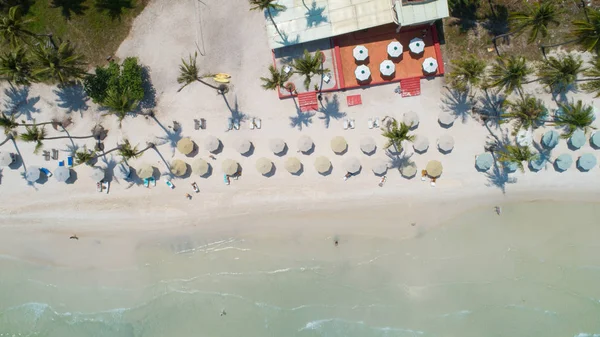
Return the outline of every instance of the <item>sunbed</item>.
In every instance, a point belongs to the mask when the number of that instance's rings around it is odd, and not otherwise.
[[[73,167],[73,158],[72,156],[68,156],[67,159],[67,166],[69,167]]]
[[[53,175],[52,172],[47,169],[43,167],[41,167],[40,170],[41,171],[48,177],[51,177]]]
[[[176,188],[175,187],[173,183],[169,180],[166,177],[164,180],[167,186],[171,188],[172,189]]]
[[[150,179],[147,178],[143,179],[143,181],[144,187],[148,188],[149,186],[149,180]]]

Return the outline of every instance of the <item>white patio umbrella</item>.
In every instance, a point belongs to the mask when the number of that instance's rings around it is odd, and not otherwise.
[[[269,143],[271,151],[275,154],[278,154],[283,152],[286,146],[286,143],[281,139],[277,138],[275,139],[271,139]]]
[[[454,122],[456,117],[452,114],[449,112],[445,111],[441,111],[438,117],[438,120],[441,125],[446,126],[451,126]]]
[[[381,62],[379,69],[380,69],[380,73],[384,76],[390,76],[394,74],[395,70],[395,65],[392,61],[388,60],[383,60],[385,61]]]
[[[369,79],[371,75],[370,69],[365,65],[359,65],[355,70],[355,75],[357,80],[361,82]]]
[[[403,122],[407,125],[411,126],[411,128],[415,128],[418,126],[419,122],[419,118],[415,111],[409,111],[407,112],[405,112],[403,118]]]
[[[361,169],[361,165],[359,160],[355,157],[350,157],[344,161],[344,167],[346,171],[352,174],[356,173]]]
[[[393,58],[396,58],[403,54],[403,47],[401,43],[397,41],[393,41],[388,44],[387,49],[388,55]]]
[[[312,148],[314,144],[312,140],[309,136],[303,135],[298,140],[298,145],[297,143],[298,149],[298,150],[304,153],[310,151]]]
[[[421,38],[415,37],[409,43],[409,48],[411,52],[415,54],[419,54],[423,52],[424,50],[425,44]]]
[[[217,151],[220,145],[220,141],[217,137],[210,135],[208,136],[207,136],[204,143],[205,145],[205,149],[210,152],[214,152]]]
[[[441,152],[449,152],[453,149],[455,142],[453,137],[449,135],[445,134],[447,135],[442,135],[438,140],[438,147]]]
[[[388,168],[388,163],[384,160],[379,158],[374,160],[372,166],[372,171],[377,175],[383,175],[387,172]]]
[[[92,172],[90,175],[90,179],[91,177],[93,181],[98,182],[102,181],[105,177],[105,173],[103,169],[98,167],[94,167],[96,168],[93,168]]]
[[[117,177],[119,179],[125,179],[129,178],[130,174],[131,171],[129,166],[126,164],[122,163],[118,165],[117,165],[113,171],[116,178]]]
[[[427,57],[423,62],[423,70],[428,73],[434,73],[437,71],[438,65],[437,60],[431,57]]]
[[[427,137],[419,135],[416,138],[416,139],[413,144],[413,147],[415,151],[420,153],[424,152],[428,149],[429,145],[429,141]]]
[[[1,152],[0,155],[0,166],[9,166],[13,161],[13,157],[12,153],[6,152]]]
[[[36,166],[31,166],[27,168],[25,175],[26,180],[29,182],[36,182],[40,177],[40,168]]]
[[[245,139],[239,139],[236,144],[235,146],[237,151],[241,154],[245,154],[249,152],[252,146],[252,144],[249,140]]]
[[[369,55],[366,47],[362,45],[357,45],[353,50],[353,55],[356,61],[363,61],[367,59]]]
[[[64,166],[59,166],[56,170],[55,168],[54,174],[53,174],[57,181],[61,182],[65,182],[69,179],[70,175],[70,170],[68,167]]]
[[[375,140],[371,137],[367,136],[367,137],[362,138],[360,142],[360,147],[362,151],[366,154],[370,154],[374,152],[376,149],[376,145]]]

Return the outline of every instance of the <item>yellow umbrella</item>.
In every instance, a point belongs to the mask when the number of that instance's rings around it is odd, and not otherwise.
[[[337,154],[339,154],[343,152],[347,149],[347,143],[344,137],[339,136],[335,136],[331,141],[331,147],[333,151]]]
[[[239,168],[239,164],[235,161],[231,159],[225,159],[227,160],[223,161],[222,166],[223,172],[227,175],[233,175],[237,173]]]
[[[428,175],[433,178],[438,178],[441,174],[443,169],[442,165],[439,161],[435,160],[430,160],[426,167],[427,176]]]
[[[137,170],[137,174],[139,178],[143,179],[147,179],[153,176],[154,172],[154,167],[148,164],[144,164]]]
[[[183,138],[177,142],[177,148],[179,152],[185,155],[186,155],[190,154],[193,150],[194,148],[194,144],[190,138]]]
[[[285,167],[290,173],[294,174],[298,172],[302,167],[302,165],[300,161],[295,157],[289,157],[285,162]]]
[[[330,161],[327,157],[321,156],[316,158],[315,163],[315,169],[320,173],[324,173],[330,170],[331,166],[331,162]]]
[[[197,175],[202,176],[206,175],[209,171],[210,167],[209,163],[204,160],[200,158],[199,158],[192,162],[192,172]]]
[[[268,174],[273,169],[273,165],[272,161],[267,158],[262,157],[257,160],[256,164],[256,168],[258,172],[264,175]]]
[[[177,159],[171,163],[171,171],[174,175],[178,176],[182,176],[186,174],[188,169],[187,165],[184,161]]]

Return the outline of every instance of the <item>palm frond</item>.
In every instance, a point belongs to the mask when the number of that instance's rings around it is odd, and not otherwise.
[[[569,86],[576,85],[577,76],[581,71],[583,62],[579,56],[574,56],[571,54],[561,57],[556,57],[552,56],[540,65],[537,76],[540,77],[541,82],[549,87],[551,91],[556,91],[563,92],[568,89]]]
[[[548,34],[549,25],[560,26],[559,16],[562,12],[552,0],[544,0],[529,6],[526,11],[520,12],[514,12],[509,15],[509,21],[512,25],[514,31],[520,34],[528,28],[529,28],[529,32],[528,43],[534,43],[540,34],[545,38]]]
[[[485,74],[486,63],[472,55],[461,59],[451,60],[452,70],[449,75],[451,86],[458,90],[464,91],[470,86],[478,86]]]
[[[498,58],[496,63],[493,66],[490,72],[489,77],[491,86],[500,88],[500,89],[504,90],[507,95],[511,93],[515,90],[521,91],[522,86],[528,75],[529,75],[534,71],[528,67],[526,61],[523,57],[512,56],[508,58]]]
[[[595,121],[595,116],[592,106],[584,105],[582,101],[580,100],[574,103],[559,103],[559,110],[554,117],[554,124],[565,129],[565,133],[562,134],[563,138],[569,138],[577,129],[581,129],[586,132],[596,128],[591,124]]]
[[[505,102],[510,111],[501,115],[502,117],[515,122],[515,133],[520,129],[525,129],[536,128],[543,125],[549,112],[541,100],[529,95],[524,96],[513,102],[509,101]]]
[[[600,54],[600,9],[588,9],[589,22],[586,20],[576,20],[572,22],[573,27],[572,34],[578,41],[581,46],[588,51],[594,51],[598,54]]]

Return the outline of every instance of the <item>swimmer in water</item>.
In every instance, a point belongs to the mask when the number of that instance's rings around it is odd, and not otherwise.
[[[337,239],[334,241],[334,245],[337,246],[338,246],[339,243]]]
[[[501,214],[501,210],[500,206],[495,206],[495,212],[498,214],[496,215],[500,215]]]

